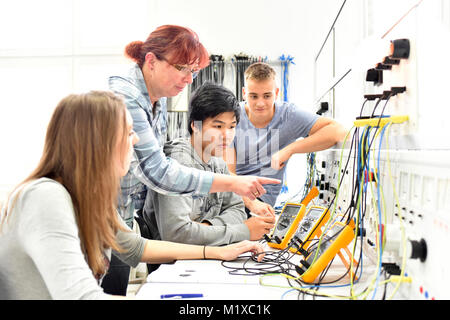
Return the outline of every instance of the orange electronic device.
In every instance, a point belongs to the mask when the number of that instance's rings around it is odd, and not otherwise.
[[[354,231],[354,224],[347,225],[341,222],[335,222],[317,243],[311,253],[309,253],[305,259],[300,261],[300,265],[296,266],[296,270],[299,274],[304,282],[312,283],[317,277],[327,266],[338,253],[342,260],[341,249],[347,248],[353,239],[355,234]],[[353,271],[349,273],[353,276]]]
[[[283,208],[278,219],[277,223],[269,237],[268,245],[273,248],[281,249],[285,249],[293,234],[299,222],[303,217],[306,209],[303,204],[293,203],[286,203]]]
[[[277,223],[269,237],[268,244],[270,247],[280,249],[285,249],[291,239],[293,234],[297,228],[298,224],[304,216],[306,209],[306,207],[311,200],[319,194],[317,187],[312,187],[307,196],[303,200],[300,204],[296,203],[286,203],[283,208],[277,221]]]
[[[301,251],[294,247],[291,247],[289,251],[300,254],[301,252],[305,252],[310,245],[312,240],[317,236],[318,238],[322,232],[322,228],[328,221],[330,216],[329,211],[326,207],[316,206],[311,206],[308,210],[304,217],[300,222],[293,237],[298,241],[299,241],[302,249]]]

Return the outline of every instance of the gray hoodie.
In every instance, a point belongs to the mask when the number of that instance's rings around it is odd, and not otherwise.
[[[184,243],[203,245],[222,245],[250,239],[250,232],[244,222],[247,218],[242,198],[232,192],[211,193],[204,197],[180,196],[172,196],[160,194],[149,190],[145,206],[146,221],[150,221],[152,238]],[[204,163],[192,146],[189,139],[177,139],[166,144],[163,150],[167,156],[176,160],[182,165],[216,173],[229,174],[227,166],[222,158],[212,157],[208,163]],[[209,222],[211,226],[202,225],[201,222]]]

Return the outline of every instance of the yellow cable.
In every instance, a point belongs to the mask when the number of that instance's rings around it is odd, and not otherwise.
[[[324,230],[319,238],[317,249],[315,250],[315,254],[313,260],[310,265],[311,266],[314,264],[318,256],[323,237],[327,232],[328,228],[333,220],[335,212],[336,207],[337,199],[335,199],[335,205],[334,205],[332,213],[330,215],[329,219],[323,228]],[[353,126],[347,133],[342,145],[341,158],[342,160],[342,153],[349,135],[353,128]],[[338,184],[336,194],[336,198],[338,197],[339,185],[339,181],[340,181],[339,177],[340,175],[341,161],[340,163],[338,177]],[[308,271],[310,267],[308,267],[308,269],[304,272]]]
[[[293,289],[307,293],[318,294],[331,298],[340,299],[352,299],[361,298],[366,299],[369,293],[373,291],[376,280],[377,268],[372,276],[372,280],[368,287],[360,293],[355,294],[353,286],[353,277],[350,277],[350,284],[351,292],[350,296],[333,295],[302,287],[288,286],[265,284],[262,279],[267,276],[273,276],[277,275],[294,281],[301,279],[301,276],[295,277],[285,274],[277,273],[262,275],[259,280],[261,285],[280,288]],[[403,246],[403,256],[400,276],[391,276],[389,279],[379,282],[380,285],[392,282],[397,283],[393,293],[389,299],[393,297],[401,284],[405,282],[410,283],[413,279],[404,276],[404,272],[406,261],[406,241],[405,232],[402,221],[401,213],[399,213],[402,234]],[[386,133],[387,160],[388,170],[390,181],[393,187],[394,196],[398,207],[400,207],[391,172],[389,153],[389,135],[392,122],[387,124]],[[380,185],[381,199],[377,199],[383,203],[381,214],[385,222],[387,221],[386,206],[386,202]],[[325,227],[325,231],[333,219],[338,201],[340,185],[338,185],[335,202],[332,213],[328,222]],[[345,137],[340,157],[339,167],[338,182],[340,181],[340,177],[343,154],[345,143],[351,131],[355,127],[352,127]],[[363,186],[365,180],[361,179],[361,184],[355,209],[357,212],[361,203]],[[353,270],[354,255],[356,247],[356,242],[357,232],[355,236],[351,260],[351,270]],[[378,261],[377,267],[380,261],[379,249],[379,240],[376,243]],[[380,229],[377,214],[375,219],[377,230]],[[356,228],[359,224],[359,215],[356,215]],[[321,236],[319,240],[318,248],[320,248],[321,241],[326,231]],[[373,187],[371,184],[372,200],[374,192]],[[379,129],[374,138],[375,140],[380,133]],[[364,150],[368,146],[364,145],[360,147]],[[313,263],[317,257],[318,249],[314,258]],[[377,179],[377,184],[381,183],[381,179]],[[365,127],[363,135],[368,128]],[[382,238],[382,245],[384,248],[384,242]],[[378,206],[373,206],[377,210]],[[373,157],[375,163],[375,155]],[[363,153],[360,154],[362,158]]]
[[[360,295],[364,298],[362,299],[366,299],[369,294],[373,289],[376,281],[377,270],[375,270],[375,271],[371,278],[372,279],[370,283],[366,289]],[[378,241],[374,241],[376,242],[377,261],[377,265],[379,265],[380,259]],[[362,196],[363,189],[365,178],[366,177],[362,177],[361,181],[360,192],[361,198]],[[363,154],[367,153],[365,152],[361,152],[361,158],[360,160],[362,165],[364,163]],[[375,227],[377,231],[378,229],[378,220],[379,219],[375,218]],[[364,144],[364,139],[362,144],[361,149],[365,151],[366,147],[369,147]],[[378,130],[374,139],[376,138],[379,132]],[[359,200],[357,209],[359,210]],[[363,133],[363,137],[364,136],[366,129]],[[366,161],[370,161],[369,157]],[[355,246],[354,249],[355,251]]]

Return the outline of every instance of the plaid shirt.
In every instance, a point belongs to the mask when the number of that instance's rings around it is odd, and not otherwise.
[[[121,195],[119,199],[119,213],[127,224],[132,227],[135,210],[143,209],[148,187],[155,191],[163,194],[199,196],[204,196],[208,194],[213,180],[213,173],[202,171],[182,166],[172,159],[165,156],[162,149],[167,137],[167,113],[166,98],[162,98],[153,106],[150,100],[142,72],[136,63],[124,76],[110,76],[109,81],[109,88],[114,92],[122,96],[133,119],[133,128],[140,140],[134,147],[134,153],[129,172],[121,179]],[[155,107],[155,113],[152,112]]]

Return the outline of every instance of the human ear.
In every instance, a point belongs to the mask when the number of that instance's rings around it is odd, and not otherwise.
[[[152,67],[153,69],[153,66],[155,62],[157,59],[154,53],[150,52],[148,52],[145,56],[145,63],[147,63],[151,69]]]
[[[195,121],[192,121],[190,127],[191,125],[191,128],[193,132],[193,133],[197,133],[201,130],[198,128],[199,127],[195,125]]]
[[[279,93],[279,89],[278,86],[275,90],[275,100],[279,99],[278,98]]]
[[[244,100],[247,100],[245,87],[246,86],[242,87],[242,96]]]

